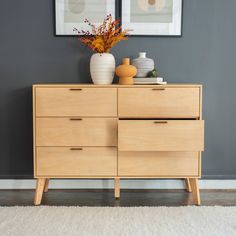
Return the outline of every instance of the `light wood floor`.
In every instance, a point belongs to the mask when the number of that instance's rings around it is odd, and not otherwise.
[[[45,193],[42,200],[42,205],[83,206],[180,206],[192,204],[192,195],[183,190],[121,190],[121,196],[120,200],[115,200],[113,190],[49,190],[48,193]],[[216,205],[225,206],[236,206],[236,190],[201,190],[201,198],[203,206],[212,206]],[[0,190],[0,206],[26,206],[33,205],[34,191],[32,190]]]

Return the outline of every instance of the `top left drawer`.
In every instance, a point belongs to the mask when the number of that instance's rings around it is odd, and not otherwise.
[[[49,88],[35,87],[35,94],[36,116],[39,117],[45,116],[48,117],[77,116],[108,117],[112,117],[117,116],[117,88],[85,88],[81,87],[77,88],[57,88],[55,87]]]

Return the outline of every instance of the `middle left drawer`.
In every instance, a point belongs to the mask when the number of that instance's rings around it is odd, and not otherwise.
[[[118,134],[117,127],[117,118],[79,118],[73,117],[71,118],[36,118],[36,146],[117,146],[117,138]]]

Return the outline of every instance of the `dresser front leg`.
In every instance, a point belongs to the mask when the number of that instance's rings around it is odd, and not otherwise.
[[[38,178],[37,181],[35,195],[34,201],[34,205],[40,205],[41,203],[41,201],[43,193],[46,180],[45,178]]]
[[[44,190],[43,190],[45,193],[48,192],[49,183],[49,179],[48,177],[45,181]]]
[[[186,191],[190,193],[191,191],[192,193],[192,190],[189,178],[186,178],[185,181]]]
[[[200,195],[198,183],[198,179],[196,178],[190,178],[190,180],[189,178],[192,189],[193,198],[195,205],[199,205],[198,206],[201,204]]]
[[[115,178],[114,181],[114,190],[115,198],[120,198],[120,189],[119,182],[119,178]]]

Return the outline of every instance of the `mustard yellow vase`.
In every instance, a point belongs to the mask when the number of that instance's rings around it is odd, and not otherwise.
[[[123,62],[122,65],[118,66],[116,69],[116,74],[119,78],[119,84],[124,85],[132,85],[134,83],[133,78],[136,75],[137,71],[136,67],[132,65],[130,65],[130,58],[124,58],[122,62]]]

